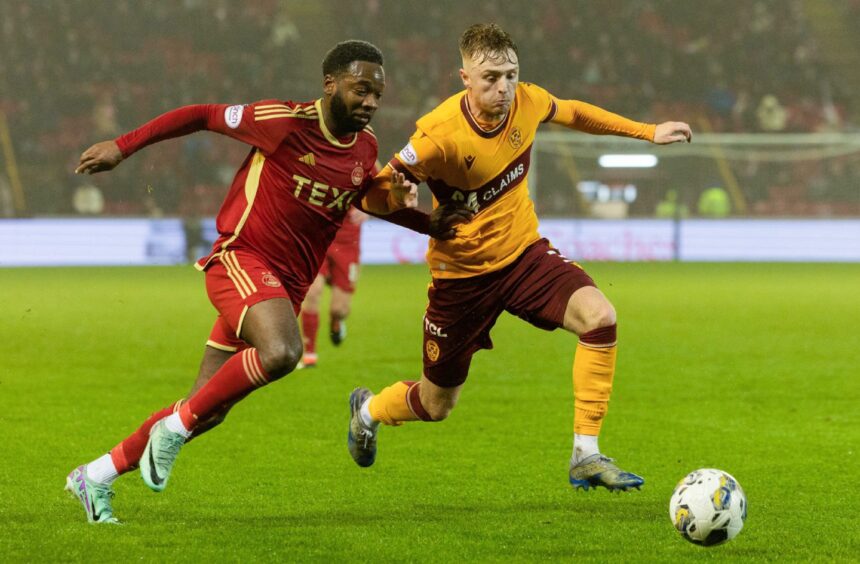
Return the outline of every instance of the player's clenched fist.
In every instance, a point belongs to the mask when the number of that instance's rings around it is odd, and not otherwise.
[[[690,126],[684,122],[664,122],[656,125],[653,142],[656,144],[669,144],[679,142],[692,142],[692,132]]]
[[[79,164],[75,171],[76,174],[93,174],[99,172],[111,170],[117,166],[124,158],[116,142],[111,140],[97,143],[89,148],[81,155]]]

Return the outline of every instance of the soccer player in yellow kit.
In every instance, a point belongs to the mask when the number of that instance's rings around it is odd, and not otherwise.
[[[447,417],[455,405],[467,375],[472,355],[480,349],[493,348],[489,333],[499,315],[505,310],[540,328],[551,330],[562,327],[580,337],[573,364],[574,412],[574,440],[568,481],[576,488],[602,486],[612,490],[638,489],[644,482],[643,478],[620,469],[598,449],[598,436],[610,396],[616,363],[616,314],[613,306],[580,266],[562,256],[537,232],[538,220],[527,188],[531,149],[539,124],[549,121],[592,134],[613,134],[663,144],[692,140],[690,126],[678,121],[655,125],[636,122],[579,101],[558,99],[537,85],[519,82],[518,49],[509,35],[495,24],[476,24],[464,31],[459,44],[464,66],[459,72],[466,88],[417,121],[417,132],[376,179],[385,185],[396,171],[412,182],[426,181],[434,197],[434,205],[468,209],[467,221],[458,226],[456,237],[446,241],[430,240],[427,258],[433,276],[424,323],[424,372],[419,382],[396,382],[375,396],[366,388],[356,388],[350,397],[349,451],[359,466],[370,466],[375,461],[378,424],[397,425],[411,420],[439,421]]]

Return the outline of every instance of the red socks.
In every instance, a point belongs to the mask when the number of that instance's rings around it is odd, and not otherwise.
[[[179,415],[185,428],[192,431],[199,421],[205,421],[214,414],[235,403],[255,389],[269,383],[269,378],[263,369],[256,348],[248,348],[230,358],[197,393],[181,406],[179,410]]]
[[[178,409],[183,400],[180,400],[171,406],[162,409],[154,413],[135,431],[110,451],[111,459],[119,474],[123,474],[136,468],[148,441],[151,428],[160,420],[166,417]]]
[[[135,431],[110,451],[111,459],[120,475],[136,468],[148,441],[151,428],[160,420],[178,411],[185,427],[191,431],[196,425],[198,420],[204,421],[224,407],[231,405],[255,389],[268,383],[269,379],[263,369],[256,349],[248,348],[234,355],[215,374],[209,382],[187,401],[180,400],[173,405],[162,409],[154,413]]]
[[[301,314],[301,319],[304,350],[306,354],[311,353],[315,353],[316,340],[319,326],[319,314],[315,312],[309,312],[303,311]]]

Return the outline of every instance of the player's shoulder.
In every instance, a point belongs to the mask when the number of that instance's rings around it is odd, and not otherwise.
[[[375,132],[371,126],[367,125],[358,133],[360,141],[361,139],[364,143],[368,143],[374,146],[378,146],[377,138]]]
[[[360,156],[361,161],[365,162],[367,172],[372,170],[378,157],[378,153],[379,149],[376,134],[370,126],[366,125],[363,129],[356,134],[356,141],[353,146],[352,151],[354,155]]]
[[[253,112],[254,121],[267,121],[276,120],[280,121],[283,118],[292,118],[309,121],[318,119],[318,110],[314,101],[304,102],[299,102],[290,100],[268,99],[264,99],[248,105]]]
[[[256,108],[267,109],[274,109],[283,108],[291,110],[305,109],[309,111],[316,111],[315,105],[315,101],[301,101],[285,100],[272,98],[270,99],[264,99],[256,101],[248,105]]]
[[[461,91],[445,100],[435,108],[420,118],[416,123],[418,129],[426,135],[433,137],[442,137],[460,127],[460,118],[462,115],[461,103],[465,95],[465,91]]]
[[[556,103],[554,98],[548,91],[541,87],[532,83],[526,82],[520,82],[517,86],[516,95],[516,112],[520,117],[518,118],[537,124],[548,120],[556,113]]]
[[[528,102],[540,105],[545,105],[548,101],[552,99],[552,95],[547,90],[536,84],[528,82],[519,82],[517,86],[516,97],[522,101]]]

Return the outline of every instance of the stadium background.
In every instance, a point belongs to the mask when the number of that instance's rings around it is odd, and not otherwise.
[[[202,0],[150,3],[84,0],[19,2],[0,2],[0,52],[0,106],[8,122],[4,174],[0,176],[0,216],[72,216],[92,209],[83,195],[76,210],[74,193],[90,180],[105,198],[101,216],[212,216],[246,148],[212,135],[197,135],[145,150],[110,175],[83,179],[71,174],[80,151],[94,141],[114,137],[171,108],[190,103],[245,102],[270,97],[309,100],[320,95],[320,58],[334,42],[352,36],[376,42],[385,52],[388,84],[382,107],[373,124],[379,135],[382,157],[399,149],[412,131],[415,119],[460,87],[456,38],[468,21],[495,20],[511,32],[521,48],[522,79],[535,81],[559,96],[582,99],[643,121],[685,119],[699,135],[710,132],[783,134],[855,132],[860,108],[854,93],[860,81],[860,49],[852,32],[860,23],[860,1],[730,0],[719,3],[718,15],[702,4],[680,0],[583,2],[540,0],[527,4],[436,2],[422,4],[381,0],[303,2]],[[798,159],[796,163],[760,162],[753,156],[728,162],[747,206],[731,205],[730,215],[794,217],[860,217],[860,155],[849,149],[835,159]],[[707,187],[728,188],[724,170],[708,158],[694,166],[688,164],[671,177],[643,175],[633,180],[640,190],[625,215],[653,217],[669,189],[679,191],[681,206],[694,216],[700,214],[699,199]],[[590,205],[570,184],[599,177],[588,172],[570,175],[575,149],[568,157],[541,163],[537,207],[541,216],[590,216]],[[14,153],[18,177],[10,186],[8,158]],[[603,175],[610,184],[627,184],[630,177]]]

